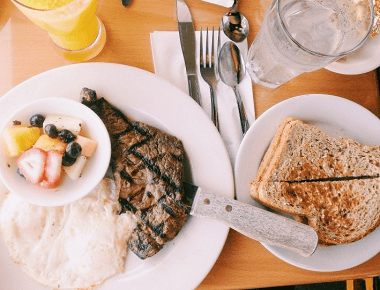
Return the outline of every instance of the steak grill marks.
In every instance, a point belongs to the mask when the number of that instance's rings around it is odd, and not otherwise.
[[[122,206],[122,212],[129,211],[133,213],[137,220],[137,225],[133,231],[127,243],[129,248],[142,259],[152,256],[162,249],[163,245],[173,239],[178,233],[185,223],[189,208],[185,201],[182,186],[182,163],[184,151],[180,140],[155,128],[141,122],[133,122],[102,98],[97,99],[93,91],[89,97],[85,89],[81,92],[82,102],[96,112],[105,124],[111,138],[112,153],[111,164],[117,188],[120,189],[119,200]]]

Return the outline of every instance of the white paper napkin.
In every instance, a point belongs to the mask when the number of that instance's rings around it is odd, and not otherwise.
[[[232,7],[234,1],[232,0],[202,0],[202,1],[211,3],[222,6],[227,7]]]
[[[178,32],[156,31],[150,34],[151,43],[155,73],[159,76],[167,80],[175,85],[188,95],[189,93],[185,65],[180,43]],[[231,161],[233,166],[235,163],[236,155],[242,139],[242,134],[236,99],[232,88],[219,81],[215,94],[216,94],[218,108],[220,132],[230,156]],[[248,119],[250,125],[252,125],[255,119],[254,104],[253,100],[252,83],[248,73],[238,86],[245,108]],[[202,107],[207,114],[211,117],[211,113],[210,90],[208,85],[203,79],[198,68],[198,77],[202,102]],[[247,41],[237,44],[244,58],[246,58],[247,52]],[[199,31],[196,31],[196,51],[199,52]],[[221,32],[221,47],[225,41],[230,40]],[[196,53],[197,61],[199,65],[199,53]],[[215,44],[217,41],[217,33],[215,30]],[[204,31],[203,35],[205,44],[206,33]]]

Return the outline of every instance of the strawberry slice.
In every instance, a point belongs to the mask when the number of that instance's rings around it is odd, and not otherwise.
[[[62,159],[63,155],[61,152],[55,151],[48,151],[45,166],[44,177],[40,185],[45,188],[54,188],[59,184],[61,177]]]
[[[44,172],[45,164],[47,157],[47,153],[43,150],[36,148],[31,148],[23,153],[17,160],[17,164],[21,172],[28,181],[34,184],[39,184],[44,178]]]

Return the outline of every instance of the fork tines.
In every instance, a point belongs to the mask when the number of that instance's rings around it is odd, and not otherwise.
[[[217,57],[219,51],[220,45],[220,27],[218,34],[218,46],[216,52],[216,56],[215,54],[214,31],[214,26],[212,29],[211,48],[209,48],[209,30],[207,26],[206,31],[206,47],[204,52],[203,45],[203,38],[202,27],[200,30],[200,70],[202,77],[210,87],[211,109],[211,117],[214,123],[219,130],[218,114],[216,100],[215,91],[218,80],[216,66],[215,61]]]
[[[206,49],[205,53],[206,57],[206,61],[204,61],[204,57],[203,52],[204,54],[203,45],[203,37],[202,33],[203,31],[201,26],[200,31],[200,65],[203,66],[207,66],[207,65],[211,66],[216,63],[215,62],[215,54],[214,49],[215,51],[214,40],[214,25],[212,28],[211,50],[211,54],[210,56],[209,47],[209,30],[207,26],[206,29]],[[216,52],[217,50],[216,57],[217,57],[221,44],[221,39],[220,35],[221,31],[219,26],[218,31],[218,40],[217,47]]]

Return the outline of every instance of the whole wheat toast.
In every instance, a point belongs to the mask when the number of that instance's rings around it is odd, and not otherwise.
[[[298,181],[314,179],[343,177],[352,176],[364,176],[362,175],[375,176],[380,174],[380,152],[378,146],[364,146],[351,139],[343,138],[339,140],[330,136],[317,128],[294,118],[286,118],[281,123],[269,147],[259,168],[255,181]]]
[[[353,242],[372,232],[379,224],[379,208],[368,201],[376,203],[379,193],[380,177],[380,146],[364,146],[353,140],[347,138],[339,140],[328,135],[314,126],[305,123],[295,118],[289,117],[282,121],[260,165],[255,179],[250,184],[250,193],[253,198],[263,204],[276,210],[293,216],[298,220],[316,228],[321,243],[326,245]],[[359,221],[351,223],[359,228],[346,228],[341,225],[349,219],[355,220],[355,214]],[[350,202],[342,203],[350,197]],[[352,215],[347,215],[348,210]]]
[[[316,229],[319,239],[320,244],[328,245],[350,243],[359,240],[373,231],[380,224],[380,209],[379,178],[370,178],[366,179],[357,179],[334,181],[298,182],[291,183],[283,182],[260,182],[259,189],[259,201],[263,204],[273,209],[296,217],[297,220],[309,225]]]

